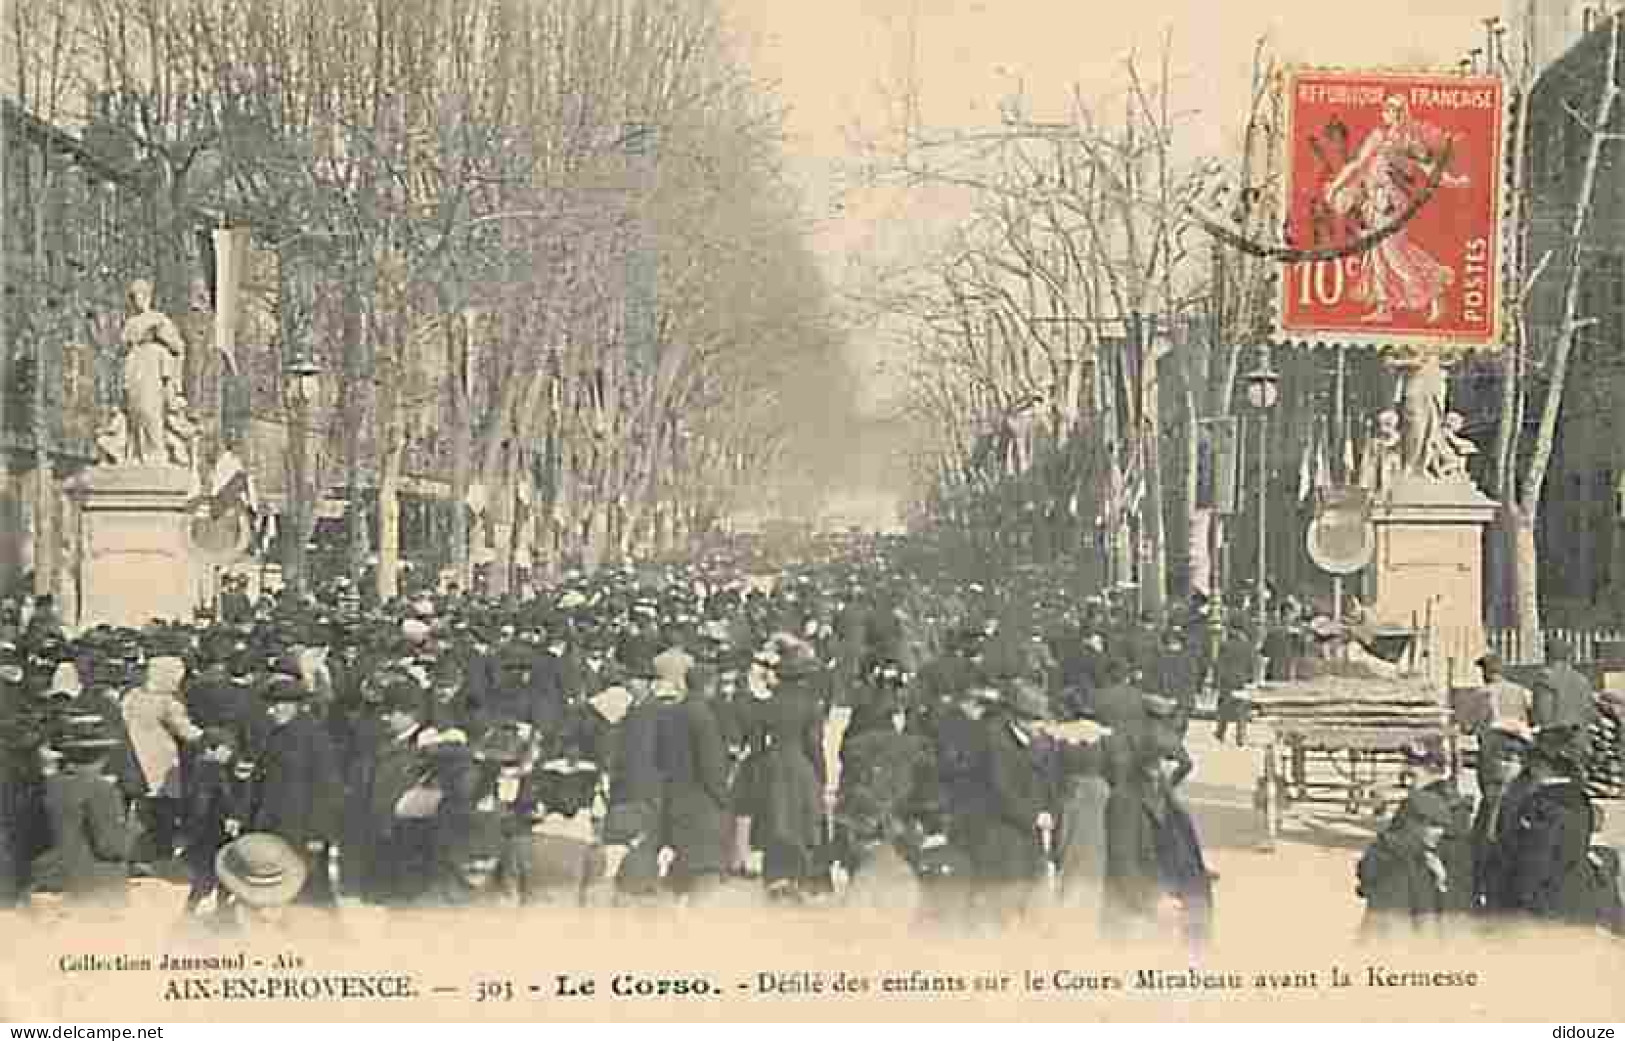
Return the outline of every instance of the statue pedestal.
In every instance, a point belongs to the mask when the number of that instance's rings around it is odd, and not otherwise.
[[[155,619],[190,620],[196,607],[189,529],[194,476],[186,469],[170,466],[97,466],[72,482],[68,491],[80,501],[81,551],[77,565],[79,593],[78,627],[102,625],[140,627]]]
[[[1373,560],[1374,594],[1372,613],[1379,624],[1430,629],[1432,636],[1418,648],[1428,656],[1427,670],[1441,682],[1461,683],[1477,675],[1471,663],[1487,649],[1484,626],[1483,543],[1485,529],[1494,519],[1499,506],[1468,482],[1440,482],[1407,475],[1399,477],[1389,494],[1373,505],[1376,540]]]

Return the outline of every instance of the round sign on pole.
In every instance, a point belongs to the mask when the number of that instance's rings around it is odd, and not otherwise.
[[[1306,547],[1311,560],[1324,571],[1333,575],[1348,575],[1360,571],[1372,561],[1375,545],[1375,533],[1366,508],[1367,500],[1364,492],[1357,490],[1328,492],[1321,508],[1306,532]]]

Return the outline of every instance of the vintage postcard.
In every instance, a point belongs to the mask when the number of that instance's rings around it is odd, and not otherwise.
[[[1625,403],[1625,18],[1616,2],[1096,3],[996,0],[30,0],[4,18],[0,548],[0,1020],[45,1023],[1025,1020],[1561,1023],[1574,1030],[1625,1017]]]

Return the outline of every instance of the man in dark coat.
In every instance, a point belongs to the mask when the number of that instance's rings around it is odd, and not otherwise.
[[[535,725],[544,732],[550,732],[558,727],[566,713],[566,706],[582,695],[583,678],[581,665],[562,636],[555,636],[534,657],[530,672],[531,699],[536,708]]]
[[[425,694],[409,676],[403,675],[381,685],[383,739],[352,754],[349,763],[342,850],[345,879],[369,902],[385,905],[410,902],[428,885],[427,870],[428,850],[411,848],[403,830],[397,828],[396,807],[403,795],[417,783],[425,770],[415,741],[423,726]]]
[[[986,707],[973,690],[965,690],[941,703],[934,722],[934,747],[938,774],[937,785],[950,839],[963,850],[967,836],[967,828],[980,800],[977,784],[983,769],[982,760],[985,755],[986,735],[981,722]]]
[[[1492,913],[1499,909],[1492,888],[1503,871],[1499,839],[1503,806],[1518,802],[1514,789],[1524,770],[1533,743],[1528,728],[1515,723],[1493,724],[1482,729],[1477,770],[1481,795],[1472,826],[1473,905],[1476,910]]]
[[[719,884],[726,865],[724,817],[728,798],[729,758],[707,690],[690,690],[692,659],[682,651],[669,650],[656,657],[656,697],[660,705],[656,726],[654,761],[663,785],[661,843],[675,852],[668,876],[672,890],[691,899],[700,899]]]
[[[489,686],[479,691],[475,702],[477,714],[476,729],[482,733],[505,724],[518,723],[533,727],[541,715],[536,708],[533,681],[536,651],[527,645],[508,642],[497,649],[494,658],[494,669]]]
[[[1166,635],[1158,665],[1157,681],[1155,693],[1172,700],[1189,716],[1194,711],[1203,665],[1198,659],[1198,649],[1186,645],[1182,632],[1171,628]]]
[[[1187,941],[1205,941],[1211,917],[1212,883],[1192,821],[1172,790],[1163,766],[1170,747],[1165,735],[1143,730],[1137,734],[1115,734],[1109,747],[1111,792],[1106,805],[1107,850],[1102,927],[1108,939],[1135,938],[1154,931],[1166,905],[1172,905]]]
[[[213,655],[201,673],[187,684],[185,702],[189,718],[200,728],[222,728],[239,738],[246,736],[246,725],[256,707],[251,686],[240,676],[234,676],[230,667],[233,648],[223,648],[218,657]]]
[[[978,797],[962,820],[966,849],[975,870],[978,893],[973,907],[979,918],[991,925],[1011,924],[1024,914],[1045,871],[1046,850],[1043,832],[1053,832],[1052,790],[1034,748],[1030,721],[1043,715],[1038,692],[1012,681],[1010,699],[989,687],[983,695],[990,707],[983,719],[985,742],[975,787]]]
[[[189,911],[196,910],[208,897],[218,894],[219,882],[216,861],[218,852],[223,846],[239,837],[252,817],[254,779],[257,773],[256,765],[242,751],[240,737],[224,729],[211,727],[197,744],[200,752],[187,779],[186,801],[190,835],[186,850],[190,887],[186,905]]]
[[[1591,836],[1595,828],[1595,811],[1581,780],[1584,733],[1571,727],[1547,729],[1537,734],[1529,769],[1529,787],[1514,805],[1502,806],[1501,843],[1502,878],[1496,889],[1510,911],[1537,919],[1582,926],[1596,926],[1607,897],[1596,865],[1591,860]]]
[[[250,621],[253,616],[253,606],[242,584],[243,579],[234,579],[228,576],[226,584],[220,596],[220,611],[222,619],[229,624],[235,625]]]
[[[1096,694],[1094,700],[1095,717],[1100,724],[1119,734],[1139,733],[1145,727],[1145,692],[1140,688],[1132,665],[1123,660],[1114,658],[1108,661],[1103,672],[1104,685]]]
[[[119,744],[109,733],[87,733],[61,743],[62,769],[45,780],[45,804],[52,844],[37,860],[33,871],[38,886],[61,893],[71,901],[113,905],[123,904],[127,895],[127,864],[133,835],[126,824],[123,802],[113,782],[105,776],[108,756]]]
[[[468,692],[468,678],[464,662],[454,655],[437,660],[431,670],[431,687],[427,704],[427,716],[422,722],[439,730],[454,729],[470,730],[474,722],[472,705]]]
[[[1238,627],[1230,627],[1222,640],[1214,666],[1214,676],[1218,694],[1216,737],[1222,743],[1230,726],[1235,727],[1235,741],[1238,748],[1245,745],[1250,706],[1240,695],[1242,690],[1254,681],[1258,660],[1258,652],[1253,639],[1246,631]]]
[[[655,762],[661,708],[648,681],[640,678],[630,684],[633,699],[624,717],[615,725],[608,743],[611,752],[609,766],[611,779],[608,811],[603,828],[609,872],[614,878],[618,894],[629,897],[644,897],[658,891],[659,824],[662,817],[663,782]]]
[[[270,724],[255,758],[261,773],[252,829],[278,835],[308,858],[311,868],[302,900],[326,903],[331,897],[327,868],[329,846],[338,836],[341,822],[343,790],[340,772],[327,730],[303,708],[308,695],[297,678],[275,673],[267,681],[264,692]]]

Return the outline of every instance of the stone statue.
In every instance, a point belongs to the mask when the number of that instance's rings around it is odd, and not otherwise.
[[[96,443],[98,451],[98,463],[113,465],[122,463],[128,454],[128,424],[125,414],[122,410],[114,409],[106,418],[96,432]]]
[[[1406,473],[1428,476],[1441,452],[1444,437],[1443,422],[1445,410],[1446,382],[1444,369],[1436,353],[1424,351],[1401,356],[1394,363],[1399,372],[1397,400],[1402,419],[1403,467]]]
[[[196,455],[194,448],[199,429],[196,418],[190,409],[184,396],[176,395],[171,400],[165,416],[165,441],[167,454],[171,463],[178,466],[193,467]]]
[[[153,287],[146,279],[131,282],[127,295],[129,316],[123,325],[122,340],[126,351],[123,364],[123,398],[124,444],[122,456],[110,461],[126,465],[187,465],[173,456],[169,434],[169,419],[176,399],[180,397],[185,345],[173,321],[152,307]],[[97,441],[105,453],[116,444],[116,437]]]
[[[1442,481],[1469,482],[1468,461],[1470,457],[1477,454],[1477,446],[1461,433],[1466,421],[1459,412],[1450,411],[1445,414],[1438,450],[1429,466],[1429,476]]]

